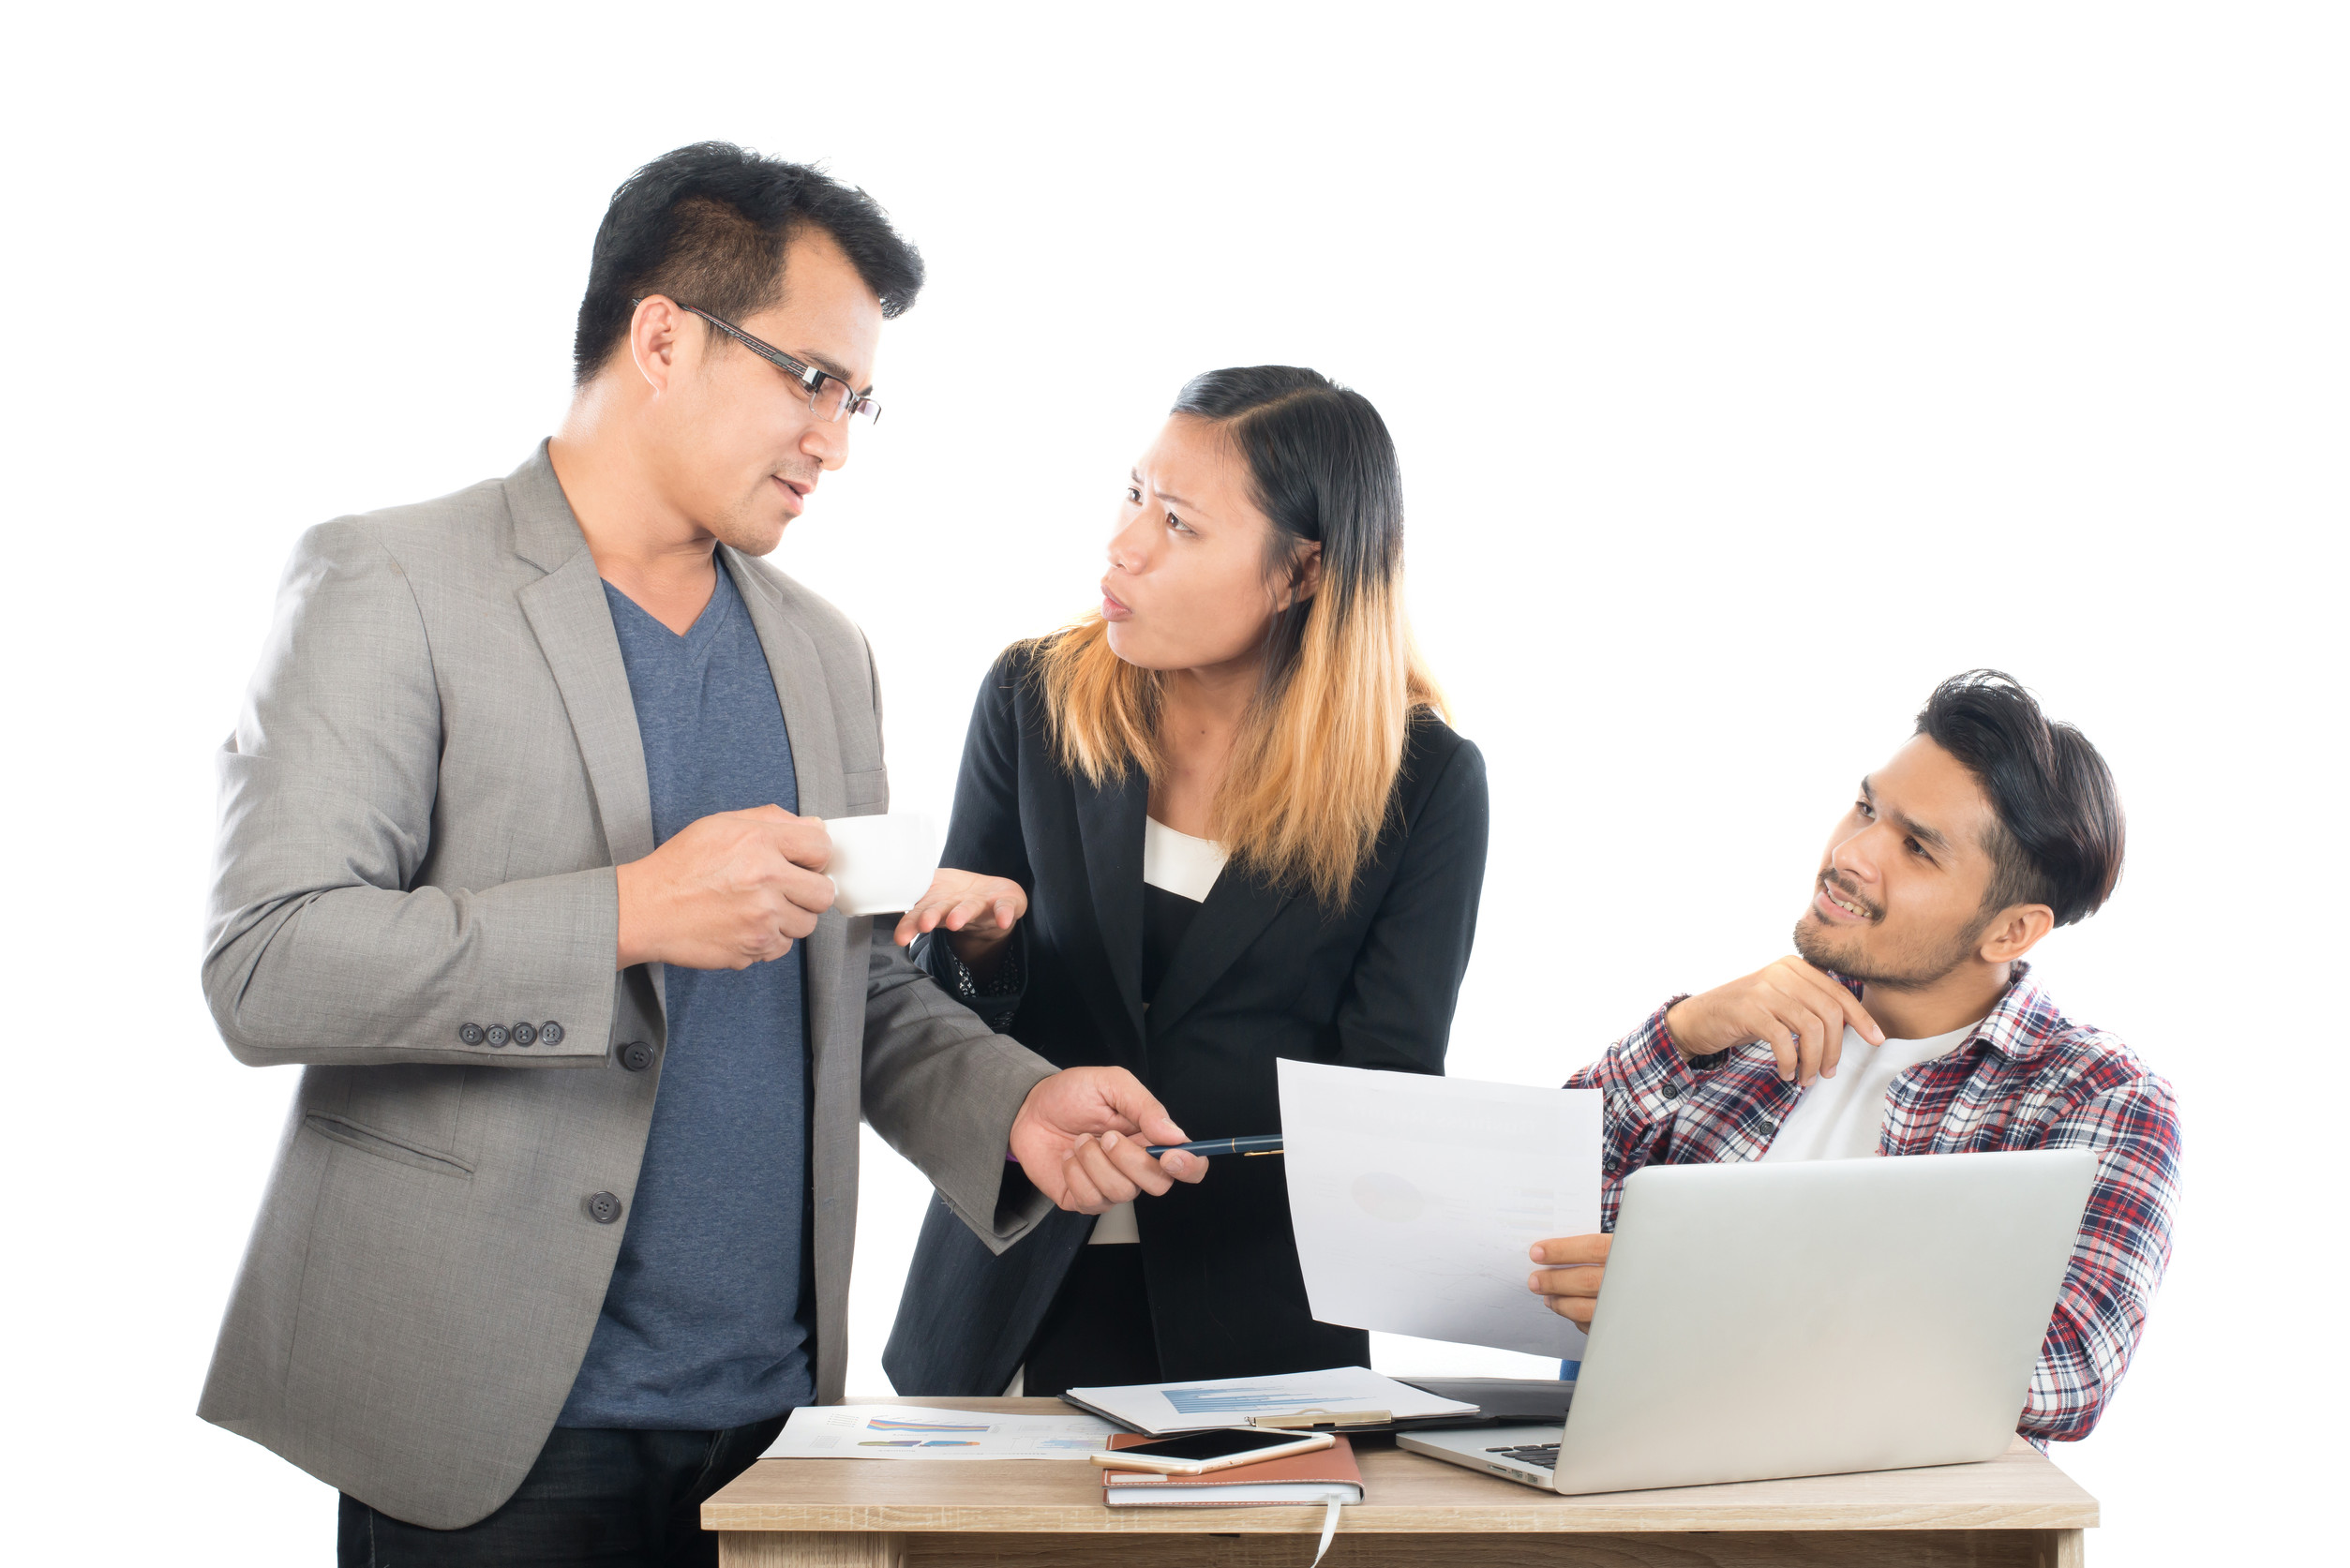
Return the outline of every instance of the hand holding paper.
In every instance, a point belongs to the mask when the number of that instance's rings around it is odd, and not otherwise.
[[[1529,1289],[1544,1299],[1551,1310],[1587,1332],[1592,1322],[1612,1238],[1605,1233],[1549,1238],[1532,1245],[1529,1258],[1539,1266],[1529,1276]]]
[[[1583,1332],[1527,1288],[1530,1249],[1537,1241],[1599,1231],[1602,1110],[1599,1091],[1546,1089],[1282,1061],[1279,1065],[1288,1191],[1310,1309],[1321,1322],[1579,1360]]]

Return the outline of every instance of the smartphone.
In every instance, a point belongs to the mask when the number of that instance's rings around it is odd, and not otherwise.
[[[1181,1435],[1130,1447],[1092,1454],[1092,1463],[1100,1468],[1142,1470],[1172,1474],[1197,1474],[1328,1448],[1335,1440],[1330,1432],[1305,1433],[1250,1430],[1214,1430]]]

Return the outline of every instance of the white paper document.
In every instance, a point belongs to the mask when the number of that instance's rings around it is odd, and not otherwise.
[[[935,1459],[958,1460],[1047,1459],[1086,1461],[1093,1453],[1108,1448],[1108,1436],[1116,1429],[1109,1422],[1073,1411],[1046,1415],[975,1412],[906,1405],[804,1406],[791,1411],[785,1429],[763,1455],[765,1458]]]
[[[1141,1431],[1155,1435],[1216,1428],[1245,1427],[1258,1415],[1293,1415],[1309,1411],[1337,1413],[1379,1410],[1399,1420],[1475,1413],[1478,1406],[1436,1396],[1358,1366],[1298,1373],[1203,1380],[1175,1383],[1070,1388],[1062,1397]]]
[[[1528,1290],[1532,1242],[1599,1231],[1603,1114],[1601,1091],[1548,1089],[1284,1061],[1278,1062],[1286,1178],[1294,1229],[1312,1316],[1329,1323],[1580,1361],[1585,1336]]]

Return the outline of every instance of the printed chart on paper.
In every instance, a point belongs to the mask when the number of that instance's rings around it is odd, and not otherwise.
[[[805,1406],[791,1412],[785,1428],[762,1458],[873,1458],[991,1460],[1018,1458],[1084,1460],[1107,1445],[1108,1435],[1118,1429],[1106,1421],[1076,1411],[1045,1415],[997,1414],[898,1405]]]

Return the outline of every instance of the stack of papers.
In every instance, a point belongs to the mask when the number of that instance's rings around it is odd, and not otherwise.
[[[1061,1395],[1066,1401],[1135,1430],[1160,1436],[1190,1431],[1249,1427],[1256,1416],[1294,1416],[1307,1411],[1325,1412],[1342,1421],[1349,1412],[1385,1411],[1384,1421],[1414,1422],[1451,1416],[1477,1417],[1478,1406],[1437,1396],[1357,1366],[1316,1371],[1250,1378],[1209,1379],[1177,1383],[1072,1388]]]
[[[1115,1428],[1104,1420],[1073,1412],[1036,1415],[977,1412],[908,1405],[806,1406],[791,1411],[786,1427],[761,1457],[771,1458],[938,1459],[952,1460],[1055,1459],[1083,1462],[1104,1448]]]

